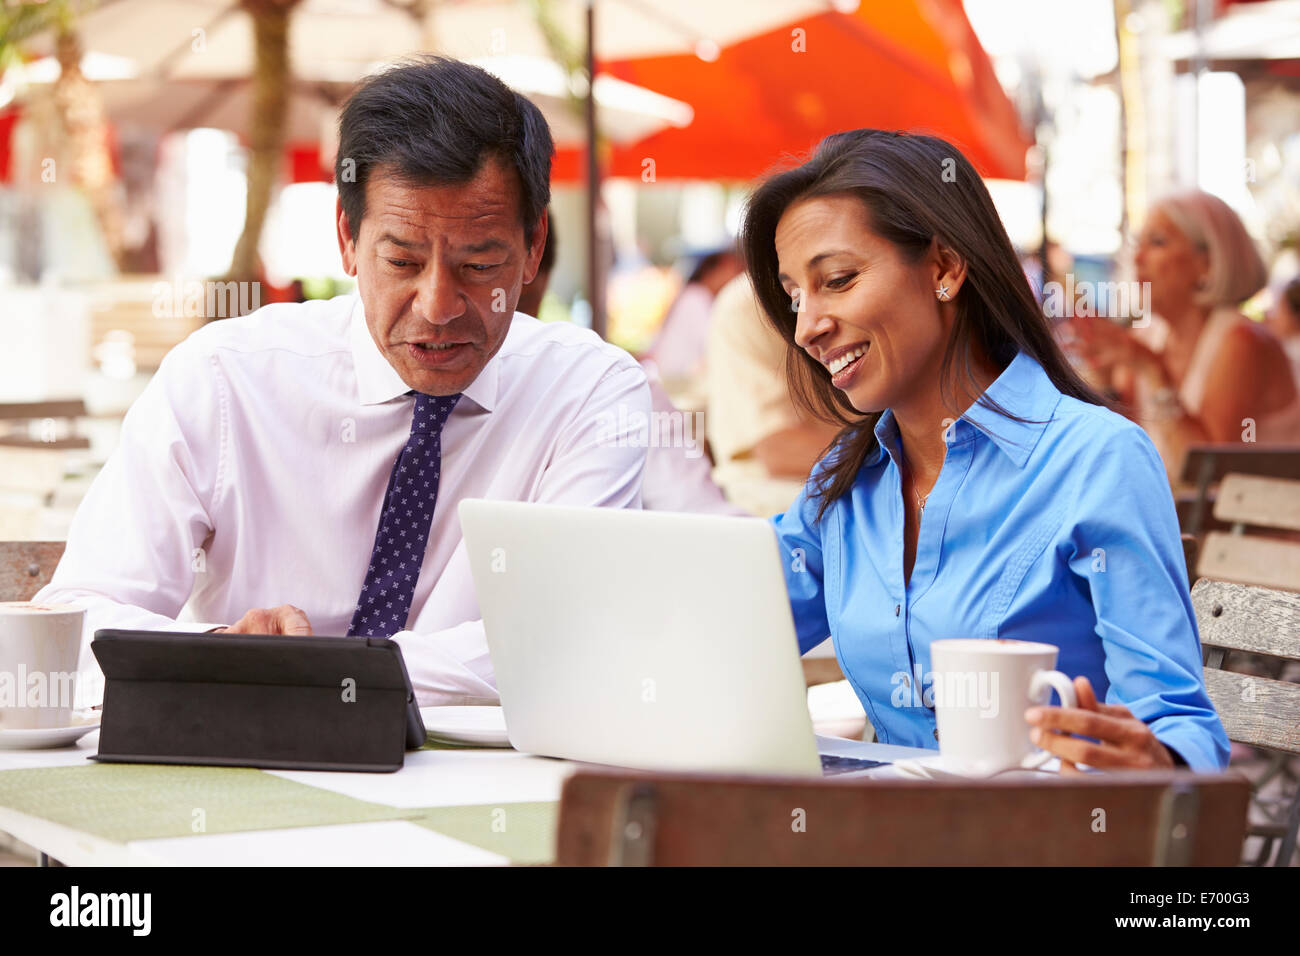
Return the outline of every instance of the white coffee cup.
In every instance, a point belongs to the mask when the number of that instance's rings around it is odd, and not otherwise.
[[[1055,688],[1064,706],[1078,706],[1071,679],[1055,668],[1059,648],[1049,644],[1000,639],[953,639],[934,641],[931,646],[931,667],[939,746],[943,762],[957,772],[984,775],[1015,767],[1030,769],[1043,765],[1052,755],[1033,746],[1024,712],[1030,706],[1048,704],[1051,690]]]
[[[0,730],[61,728],[70,725],[77,680],[77,669],[85,610],[73,605],[26,602],[0,602]]]

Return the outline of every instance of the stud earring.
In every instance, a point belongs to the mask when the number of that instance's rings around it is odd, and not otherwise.
[[[936,294],[939,300],[946,301],[950,298],[946,285],[941,284],[940,288],[936,290]]]

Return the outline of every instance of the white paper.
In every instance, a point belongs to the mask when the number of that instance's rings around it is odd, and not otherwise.
[[[501,750],[423,750],[406,753],[404,769],[392,774],[307,771],[267,771],[283,778],[371,802],[399,808],[439,807],[527,802],[558,802],[564,780],[576,770],[578,764]]]
[[[411,866],[504,865],[510,862],[504,857],[405,821],[384,821],[341,825],[201,835],[129,842],[130,850],[159,863],[192,866]]]

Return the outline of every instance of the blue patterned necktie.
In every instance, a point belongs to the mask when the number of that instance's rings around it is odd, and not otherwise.
[[[388,637],[405,629],[428,538],[439,485],[441,458],[441,429],[460,395],[435,396],[417,393],[410,436],[394,465],[387,488],[368,571],[347,635]]]

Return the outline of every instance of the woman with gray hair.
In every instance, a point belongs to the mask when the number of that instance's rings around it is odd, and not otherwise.
[[[1081,355],[1098,379],[1115,390],[1133,418],[1147,430],[1162,455],[1171,478],[1177,478],[1188,446],[1199,442],[1266,441],[1300,442],[1300,394],[1282,346],[1266,327],[1243,316],[1237,307],[1265,286],[1268,270],[1236,213],[1219,198],[1199,190],[1169,195],[1153,205],[1137,240],[1135,259],[1138,282],[1149,283],[1151,308],[1163,324],[1131,333],[1104,319],[1073,320]]]

